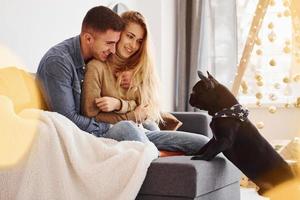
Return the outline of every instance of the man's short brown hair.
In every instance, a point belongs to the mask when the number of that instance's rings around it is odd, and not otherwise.
[[[100,32],[104,32],[110,29],[114,31],[116,31],[120,32],[124,30],[125,26],[123,21],[118,14],[117,14],[110,9],[104,6],[98,6],[90,9],[87,13],[83,20],[82,25],[81,32],[84,32],[88,30],[98,31]]]

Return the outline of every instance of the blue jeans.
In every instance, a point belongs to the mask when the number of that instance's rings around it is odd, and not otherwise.
[[[152,131],[139,128],[137,126],[134,122],[130,121],[120,121],[108,130],[102,137],[113,139],[119,141],[125,141],[123,140],[132,141],[138,141],[146,143],[146,142],[150,141],[160,150],[175,151],[179,151],[183,152],[187,155],[194,155],[209,141],[208,137],[202,135],[185,132],[179,131],[164,131],[156,130]]]

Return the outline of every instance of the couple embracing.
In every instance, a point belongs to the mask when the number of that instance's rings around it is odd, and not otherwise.
[[[50,110],[62,114],[71,120],[81,129],[98,137],[112,138],[118,141],[124,140],[146,142],[152,141],[159,150],[174,151],[180,151],[187,155],[196,155],[201,148],[209,140],[205,136],[179,131],[160,130],[157,124],[163,120],[160,111],[158,90],[159,86],[157,76],[149,52],[149,39],[148,28],[144,18],[139,12],[131,11],[124,12],[121,17],[105,6],[98,6],[89,10],[83,20],[80,35],[66,40],[54,46],[45,54],[40,62],[37,73],[37,77],[41,85],[43,95]]]

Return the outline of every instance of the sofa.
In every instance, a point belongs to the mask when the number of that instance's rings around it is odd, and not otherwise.
[[[221,154],[211,161],[191,160],[189,156],[174,156],[160,157],[153,161],[150,166],[143,184],[135,200],[186,200],[190,199],[209,200],[236,200],[240,199],[240,187],[239,182],[241,175],[240,171],[229,161]],[[38,85],[35,81],[34,75],[15,67],[0,68],[0,95],[4,95],[10,97],[14,104],[15,111],[18,112],[25,108],[32,108],[47,109],[42,97]],[[173,113],[183,124],[178,130],[211,136],[208,125],[209,118],[206,114],[199,112],[175,112]]]

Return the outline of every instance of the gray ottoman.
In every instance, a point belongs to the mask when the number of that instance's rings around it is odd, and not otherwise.
[[[204,200],[208,199],[215,200],[240,200],[240,189],[239,182],[241,174],[239,170],[228,161],[224,156],[220,155],[211,161],[198,161],[190,160],[191,157],[187,156],[179,156],[159,158],[152,163],[149,169],[145,180],[140,190],[137,200],[164,200],[199,199]]]

